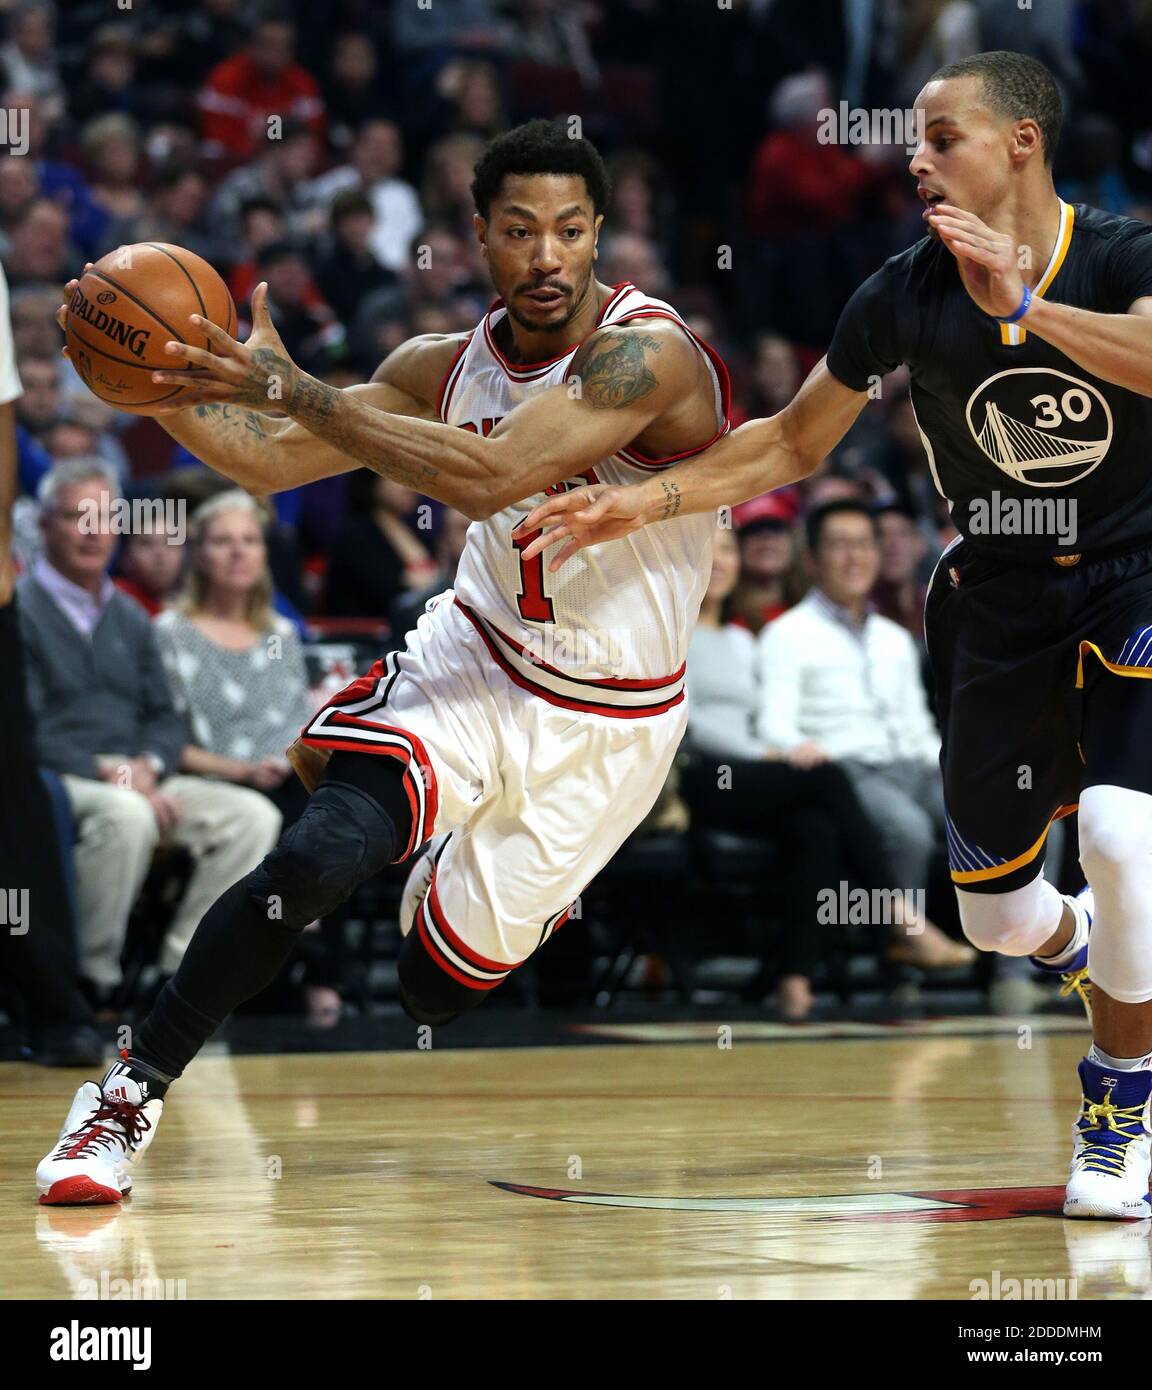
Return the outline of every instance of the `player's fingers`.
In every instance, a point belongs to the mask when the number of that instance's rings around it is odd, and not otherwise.
[[[196,384],[202,386],[219,388],[231,391],[233,388],[232,383],[222,380],[216,373],[193,369],[185,369],[173,368],[169,370],[157,370],[151,373],[151,379],[158,384]]]
[[[220,327],[202,316],[194,314],[190,316],[190,322],[197,330],[206,334],[209,339],[218,350],[225,355],[230,356],[234,355],[241,345]]]
[[[543,532],[523,550],[523,560],[528,561],[532,559],[571,534],[568,527],[562,524]]]
[[[939,231],[942,238],[949,247],[961,247],[967,250],[978,251],[987,254],[998,254],[981,240],[970,235],[955,227],[939,227]]]
[[[216,373],[230,365],[224,358],[208,351],[189,344],[169,342],[165,346],[165,352],[170,356],[183,358],[192,364],[209,372]]]
[[[607,490],[603,495],[578,510],[573,510],[568,519],[575,529],[591,529],[607,518],[611,514],[612,496]]]
[[[1000,268],[1000,258],[998,253],[965,238],[956,238],[948,242],[950,248],[981,265],[991,268]]]
[[[933,216],[952,217],[968,226],[987,230],[981,220],[969,211],[957,207],[946,202],[933,205]]]
[[[937,228],[942,237],[981,249],[999,254],[999,247],[983,238],[956,226]]]
[[[524,520],[512,533],[514,538],[539,529],[550,521],[571,510],[576,506],[583,504],[583,499],[578,499],[570,493],[547,499],[532,510]]]
[[[215,390],[204,388],[189,388],[182,391],[179,396],[168,402],[158,403],[155,409],[149,407],[148,414],[170,414],[197,406],[211,404],[227,404],[233,401],[234,393],[226,388]],[[183,385],[178,378],[173,384]]]
[[[576,554],[581,547],[581,543],[573,537],[568,543],[549,563],[549,573],[555,573],[571,558]]]
[[[267,304],[268,288],[267,282],[260,282],[254,290],[251,301],[254,325],[266,329],[274,330]]]

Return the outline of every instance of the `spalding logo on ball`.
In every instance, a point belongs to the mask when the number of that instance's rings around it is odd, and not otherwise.
[[[208,336],[191,328],[189,316],[196,313],[234,335],[237,322],[235,306],[223,279],[204,259],[181,247],[159,243],[138,243],[112,251],[84,273],[69,302],[65,322],[65,334],[70,356],[87,387],[105,402],[130,413],[148,414],[157,404],[177,402],[186,387],[152,382],[152,371],[180,372],[194,370],[163,351],[169,340],[212,349]]]

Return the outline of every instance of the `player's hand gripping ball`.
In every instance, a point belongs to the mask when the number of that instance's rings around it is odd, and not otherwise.
[[[82,278],[71,283],[61,318],[69,356],[90,391],[109,404],[125,412],[150,415],[181,407],[181,398],[191,387],[169,381],[153,382],[152,372],[181,373],[164,347],[170,341],[211,349],[209,336],[188,323],[194,313],[232,333],[238,324],[235,305],[224,281],[210,264],[185,248],[161,243],[140,243],[119,248],[86,268]]]

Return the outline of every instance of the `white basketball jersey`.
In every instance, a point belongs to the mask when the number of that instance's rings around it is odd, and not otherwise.
[[[632,705],[636,717],[667,701],[682,678],[688,642],[709,577],[715,516],[707,512],[648,526],[620,540],[583,549],[555,574],[546,572],[550,553],[524,564],[510,533],[546,495],[594,483],[630,484],[703,450],[728,431],[730,391],[726,368],[712,349],[693,335],[673,308],[625,283],[615,286],[596,327],[654,318],[668,319],[682,326],[708,365],[715,397],[716,432],[707,442],[669,458],[651,459],[629,447],[603,460],[581,476],[572,477],[470,526],[454,586],[457,599],[481,626],[492,654],[517,683],[539,689],[542,682],[574,708]],[[507,311],[498,300],[463,346],[446,377],[439,399],[443,422],[488,436],[500,420],[536,391],[564,383],[578,346],[548,363],[511,365],[497,347],[493,331]],[[581,682],[589,704],[579,703]]]

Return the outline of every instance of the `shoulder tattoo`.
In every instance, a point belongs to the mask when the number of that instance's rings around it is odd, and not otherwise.
[[[572,375],[579,382],[581,398],[597,409],[619,409],[647,396],[658,386],[658,379],[649,365],[649,356],[660,353],[662,345],[657,337],[637,333],[633,330],[616,332],[605,330],[597,334],[595,341],[581,348],[573,359]]]

